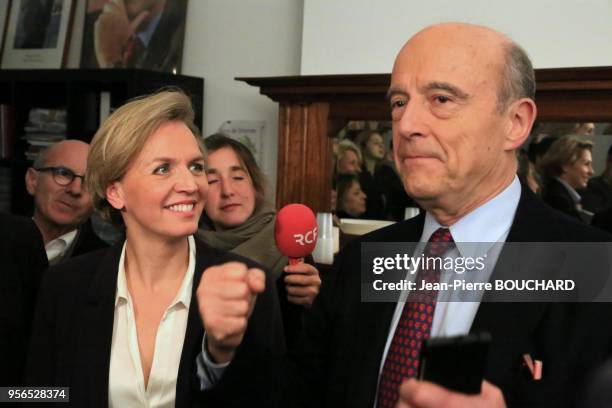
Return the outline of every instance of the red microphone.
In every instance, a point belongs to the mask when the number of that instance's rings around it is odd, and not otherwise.
[[[317,240],[317,223],[315,215],[309,207],[301,204],[288,204],[278,212],[275,223],[275,236],[276,244],[280,252],[289,258],[289,265],[295,265],[302,261],[302,258],[310,254],[314,251]]]

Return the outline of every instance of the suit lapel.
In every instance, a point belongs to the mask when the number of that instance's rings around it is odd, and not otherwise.
[[[487,302],[486,297],[479,307],[470,331],[474,333],[481,331],[491,332],[495,339],[503,339],[514,338],[519,334],[524,337],[528,336],[536,329],[537,325],[548,306],[546,302],[528,303],[514,303],[510,306],[506,303],[495,303]],[[516,214],[507,238],[505,242],[546,242],[555,241],[554,233],[550,233],[551,227],[547,222],[546,212],[535,196],[523,186]],[[522,256],[518,257],[505,246],[501,253],[490,280],[506,278],[514,271],[528,270],[529,256]],[[534,250],[538,248],[524,248],[528,250]]]
[[[82,353],[78,358],[79,364],[85,365],[76,372],[86,373],[89,392],[88,398],[91,406],[108,407],[108,398],[110,359],[114,318],[114,304],[116,292],[118,265],[123,244],[123,242],[112,247],[102,259],[88,292],[87,301],[83,315],[84,326],[79,336]],[[83,381],[77,377],[76,381]]]
[[[397,304],[393,302],[380,302],[376,303],[359,301],[358,325],[357,333],[353,349],[355,357],[355,367],[349,368],[352,379],[348,382],[349,386],[347,393],[347,406],[358,406],[369,407],[373,406],[378,384],[379,371],[393,316]],[[422,233],[425,218],[424,213],[412,219],[399,223],[389,228],[395,229],[384,235],[378,240],[378,233],[372,238],[362,242],[418,242]],[[360,284],[359,274],[360,257],[352,261],[356,263],[357,282]],[[350,288],[360,295],[360,286]]]

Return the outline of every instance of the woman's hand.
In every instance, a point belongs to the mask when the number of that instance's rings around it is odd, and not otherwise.
[[[232,360],[235,350],[241,343],[258,294],[265,290],[265,273],[259,269],[248,269],[246,265],[238,262],[230,262],[220,265],[211,267],[205,270],[196,293],[200,312],[207,338],[207,349],[216,363],[225,363]]]
[[[287,275],[284,278],[289,302],[299,305],[310,307],[314,301],[319,292],[321,284],[321,280],[319,275],[319,271],[313,266],[306,263],[302,262],[295,265],[288,265],[283,269]]]

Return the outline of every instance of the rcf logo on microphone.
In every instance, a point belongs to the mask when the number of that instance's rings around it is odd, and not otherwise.
[[[298,244],[302,246],[314,243],[317,239],[317,227],[316,227],[311,230],[307,232],[304,234],[294,234],[293,236],[295,239],[297,244]]]

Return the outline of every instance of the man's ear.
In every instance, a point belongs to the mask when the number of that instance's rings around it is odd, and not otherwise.
[[[517,150],[525,141],[528,137],[530,133],[537,114],[537,108],[533,100],[529,98],[521,98],[510,105],[506,113],[508,122],[507,127],[506,138],[504,146],[505,150]]]
[[[29,194],[33,196],[34,195],[37,188],[38,180],[38,172],[31,167],[27,169],[25,176],[25,180],[26,188]]]
[[[115,209],[120,210],[125,207],[125,203],[123,197],[123,193],[120,182],[112,182],[106,189],[106,199]]]

